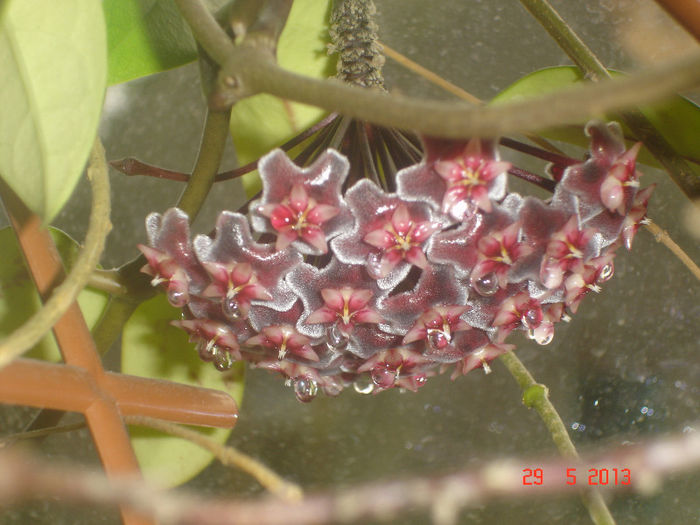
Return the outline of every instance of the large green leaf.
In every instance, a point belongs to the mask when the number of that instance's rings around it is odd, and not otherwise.
[[[285,101],[267,94],[260,94],[239,102],[234,106],[231,118],[231,130],[239,162],[242,165],[253,161],[272,149],[282,144],[323,117],[324,111],[314,107],[293,102]],[[284,68],[302,75],[318,78],[326,78],[334,73],[335,61],[327,55],[328,33],[328,22],[330,11],[330,0],[295,0],[286,24],[278,42],[277,53],[278,64]],[[259,180],[256,173],[243,178],[248,195],[254,194],[259,188]]]
[[[100,3],[93,0],[65,0],[50,2],[39,0],[10,0],[0,21],[0,174],[30,209],[49,222],[67,201],[82,172],[96,133],[106,83],[106,37],[104,19]]]
[[[700,142],[697,138],[700,127],[700,107],[684,97],[674,96],[665,102],[646,107],[641,110],[659,132],[672,146],[677,153],[696,163],[700,161]],[[579,69],[573,66],[563,66],[542,69],[525,76],[508,87],[491,100],[492,104],[504,103],[553,92],[563,89],[583,80],[583,76]],[[582,134],[582,127],[571,127],[550,131],[544,136],[584,146],[589,140]],[[643,154],[641,160],[654,165],[657,163],[647,154]],[[612,76],[621,76],[619,72],[611,71]],[[625,135],[632,136],[631,132],[625,128]],[[615,118],[608,115],[608,119]]]
[[[180,311],[170,306],[164,295],[160,295],[140,305],[125,326],[122,336],[122,372],[131,375],[169,380],[187,384],[223,390],[231,394],[239,405],[242,401],[244,370],[242,363],[234,364],[233,374],[223,374],[216,370],[213,365],[200,360],[193,344],[189,343],[186,333],[170,324],[173,319],[179,318]],[[214,458],[211,453],[185,440],[165,435],[154,430],[135,427],[130,430],[133,445],[137,458],[146,478],[162,487],[170,487],[183,483],[201,471]],[[220,443],[224,443],[232,430],[207,428],[199,430]]]
[[[2,254],[0,258],[0,339],[5,338],[21,325],[41,307],[41,300],[24,264],[24,260],[15,236],[11,228],[5,228],[0,231],[0,250]],[[78,302],[89,328],[93,327],[100,317],[108,301],[107,294],[86,288],[78,295]],[[79,252],[78,243],[59,230],[51,228],[50,232],[65,265],[68,270],[72,267]],[[54,361],[59,361],[60,355],[53,336],[49,333],[28,353],[29,357]]]
[[[195,59],[197,54],[195,42],[189,29],[180,15],[173,0],[104,0],[103,5],[107,26],[109,58],[108,83],[111,85],[179,66]]]

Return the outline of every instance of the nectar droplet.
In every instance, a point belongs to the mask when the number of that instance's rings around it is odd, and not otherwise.
[[[495,273],[492,272],[485,275],[474,281],[472,285],[476,292],[483,296],[491,296],[495,294],[498,290],[499,286],[497,277]]]
[[[439,351],[443,349],[449,345],[451,341],[451,337],[442,330],[432,329],[427,329],[427,340],[429,348],[435,351]]]
[[[353,383],[353,388],[357,393],[366,395],[370,394],[374,391],[375,385],[371,378],[367,376],[363,375],[358,377]]]
[[[381,272],[381,255],[376,252],[372,252],[367,257],[367,270],[369,275],[374,279],[379,279],[382,277]]]
[[[342,351],[346,349],[348,345],[349,341],[349,336],[337,325],[339,324],[335,324],[327,328],[326,333],[326,342],[329,350]]]
[[[214,364],[216,368],[220,371],[225,371],[231,368],[233,364],[233,359],[230,353],[222,349],[217,347],[218,349],[214,357]]]
[[[197,345],[197,350],[201,359],[208,362],[213,361],[215,357],[218,352],[218,348],[213,339],[208,341],[200,341]]]
[[[296,397],[300,402],[307,403],[313,400],[316,396],[318,392],[318,386],[315,380],[307,377],[301,377],[294,380],[294,390]]]
[[[398,371],[387,364],[381,365],[381,364],[374,367],[371,371],[371,378],[373,383],[380,388],[390,388],[394,386],[398,378]]]
[[[540,345],[547,345],[552,342],[554,335],[553,331],[549,331],[539,337],[536,333],[535,337],[535,341]]]
[[[543,316],[541,311],[537,308],[532,308],[523,313],[521,320],[524,326],[529,329],[534,329],[538,327],[542,321]]]
[[[602,267],[597,275],[596,282],[600,284],[607,281],[613,277],[614,271],[614,266],[612,262],[609,262]]]
[[[241,313],[239,305],[235,298],[236,297],[224,297],[222,304],[222,311],[224,315],[228,318],[232,320],[236,320],[241,317]]]
[[[187,302],[188,298],[188,294],[186,292],[175,289],[169,289],[167,293],[167,298],[170,304],[175,307],[180,308],[184,306]]]

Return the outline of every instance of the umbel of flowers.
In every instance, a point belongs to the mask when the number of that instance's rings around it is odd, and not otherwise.
[[[542,346],[553,340],[555,324],[576,312],[583,297],[612,277],[615,251],[623,243],[628,249],[644,215],[653,186],[640,191],[635,163],[639,144],[626,151],[618,124],[590,123],[586,131],[592,142],[587,160],[567,167],[560,176],[553,195],[548,201],[507,191],[509,163],[500,161],[493,141],[476,139],[463,143],[426,140],[425,160],[396,173],[396,193],[388,193],[366,178],[343,190],[350,165],[345,157],[329,149],[308,168],[297,168],[280,149],[263,157],[258,165],[264,187],[260,199],[251,204],[248,216],[224,210],[219,216],[213,236],[199,235],[191,239],[186,214],[176,208],[146,218],[150,246],[139,246],[149,261],[143,270],[153,277],[152,284],[165,287],[170,304],[184,309],[184,319],[172,322],[188,332],[201,357],[223,371],[239,360],[283,374],[301,401],[309,401],[320,391],[333,396],[350,384],[360,393],[378,392],[395,387],[416,390],[431,376],[451,369],[453,379],[479,366],[488,371],[488,363],[514,346],[505,342],[512,331],[521,330]]]

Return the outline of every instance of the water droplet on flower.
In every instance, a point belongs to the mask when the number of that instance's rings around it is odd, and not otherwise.
[[[392,388],[398,378],[398,371],[387,364],[375,366],[371,371],[371,378],[374,384],[382,388]]]
[[[201,359],[208,362],[213,360],[218,352],[218,348],[214,342],[214,340],[210,340],[208,341],[200,341],[197,345],[197,350]]]
[[[316,381],[307,377],[300,377],[294,380],[294,391],[297,398],[300,402],[307,403],[313,400],[316,396],[318,392],[318,387]]]
[[[241,318],[241,313],[239,305],[235,298],[236,297],[224,297],[222,304],[222,311],[227,318],[234,320]]]
[[[553,339],[554,334],[551,330],[546,332],[540,336],[536,334],[534,338],[536,342],[540,345],[548,345]]]
[[[381,256],[378,252],[373,252],[368,255],[367,260],[367,270],[369,275],[374,279],[379,279],[382,277],[381,272]]]
[[[472,286],[480,295],[485,296],[491,296],[495,294],[498,290],[499,286],[497,277],[495,273],[492,272],[485,275],[474,281]]]
[[[531,329],[537,328],[542,320],[542,311],[536,308],[532,308],[523,313],[521,320],[523,324],[526,328]]]
[[[167,299],[171,305],[178,308],[183,307],[187,303],[188,297],[186,292],[174,289],[169,289],[167,293]]]
[[[341,351],[346,350],[349,340],[348,335],[344,333],[337,323],[327,328],[326,333],[327,345],[330,350]]]
[[[429,347],[433,350],[438,351],[443,349],[450,344],[451,340],[450,336],[441,330],[433,329],[428,329],[427,334],[427,340]]]
[[[371,378],[365,375],[363,375],[358,377],[353,383],[353,387],[356,392],[360,394],[370,394],[373,392],[375,385]]]
[[[597,283],[602,283],[608,281],[613,276],[614,272],[614,266],[612,262],[609,262],[601,268],[596,279]]]
[[[233,364],[233,358],[229,352],[217,347],[217,351],[214,356],[214,364],[216,368],[220,371],[225,371],[231,368]]]

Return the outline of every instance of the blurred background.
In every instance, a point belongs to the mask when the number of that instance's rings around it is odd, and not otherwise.
[[[358,483],[401,477],[447,473],[506,456],[532,456],[534,469],[538,458],[556,456],[556,450],[540,418],[521,404],[521,392],[506,368],[496,361],[489,376],[478,370],[453,382],[446,376],[433,378],[417,393],[390,391],[375,396],[357,394],[351,387],[335,398],[320,396],[308,405],[301,404],[279,378],[260,370],[249,371],[240,419],[229,442],[264,463],[309,491],[346,487]],[[615,261],[615,276],[598,295],[588,296],[571,323],[557,326],[554,342],[543,348],[522,337],[513,337],[518,355],[538,381],[548,385],[551,398],[580,451],[637,443],[644,439],[697,431],[700,379],[700,286],[687,269],[646,231],[640,230],[631,253],[621,251]],[[375,0],[380,37],[387,45],[484,100],[526,74],[543,67],[571,63],[551,39],[517,2],[390,0]],[[108,89],[100,132],[109,160],[129,156],[174,170],[190,171],[196,156],[205,108],[195,64]],[[551,2],[608,67],[629,71],[675,57],[698,46],[652,2],[645,0],[589,0],[581,3],[561,0]],[[136,242],[145,242],[144,218],[150,211],[164,211],[176,201],[183,184],[112,172],[113,228],[102,265],[116,266],[137,255]],[[700,473],[670,478],[657,493],[646,497],[619,493],[610,497],[610,507],[618,523],[657,524],[700,522]],[[578,498],[564,498],[492,503],[461,512],[460,523],[559,523],[571,525],[591,523]],[[642,186],[657,182],[648,213],[696,261],[700,261],[699,220],[686,199],[665,174],[642,165]],[[117,511],[60,505],[47,501],[0,511],[0,524],[119,524]],[[247,498],[263,492],[253,480],[239,472],[213,464],[185,486],[212,496]],[[50,458],[67,457],[89,465],[99,464],[89,434],[85,430],[46,438],[40,452]],[[235,209],[245,200],[239,182],[218,183],[193,227],[193,232],[210,232],[220,209]],[[453,97],[388,59],[384,71],[389,91],[445,99]],[[89,188],[81,184],[56,223],[78,240],[84,237],[90,202]],[[35,411],[1,406],[3,431],[22,427]],[[419,512],[397,517],[396,523],[426,523],[429,516]],[[540,166],[502,149],[503,155],[522,167]],[[229,146],[222,169],[236,167],[234,147]],[[118,367],[118,347],[107,358]],[[573,156],[585,153],[567,146]]]

